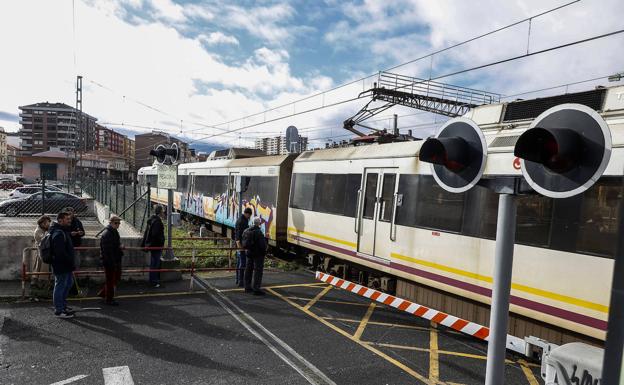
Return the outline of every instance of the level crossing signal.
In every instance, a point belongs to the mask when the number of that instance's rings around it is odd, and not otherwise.
[[[551,108],[539,115],[519,138],[515,146],[514,155],[521,159],[521,167],[524,178],[534,190],[543,195],[554,198],[566,198],[582,193],[593,185],[604,173],[610,158],[612,145],[610,132],[607,124],[599,114],[589,107],[579,104],[562,104]]]
[[[484,135],[478,125],[470,119],[461,117],[449,120],[441,129],[436,137],[428,138],[422,146],[419,152],[419,160],[424,162],[431,163],[432,173],[436,181],[441,187],[450,192],[459,193],[469,190],[481,179],[486,164],[487,146]]]
[[[179,157],[179,149],[177,143],[173,143],[168,147],[161,144],[156,147],[156,148],[151,150],[149,154],[152,156],[156,157],[157,163],[162,164],[171,165],[176,163]]]

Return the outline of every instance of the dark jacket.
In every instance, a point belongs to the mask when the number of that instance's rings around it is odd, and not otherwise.
[[[55,274],[63,274],[75,271],[75,257],[74,250],[71,238],[68,232],[69,228],[62,227],[57,222],[53,222],[49,229],[51,236],[51,249],[53,256],[52,269]]]
[[[81,244],[81,239],[84,235],[84,228],[82,223],[81,222],[78,218],[74,216],[70,225],[70,233],[74,231],[82,231],[83,235],[73,236],[71,237],[73,244],[74,247],[79,247]]]
[[[234,240],[237,241],[241,241],[242,243],[242,235],[245,230],[249,227],[249,219],[244,216],[246,215],[242,214],[241,214],[235,225]]]
[[[252,247],[248,251],[248,256],[252,257],[260,257],[266,255],[267,245],[266,238],[259,227],[254,225],[251,229],[252,233]]]
[[[161,218],[157,215],[152,215],[148,220],[146,229],[144,234],[142,244],[141,242],[142,247],[163,247],[165,243],[164,226]]]
[[[108,225],[101,237],[100,244],[101,258],[102,264],[106,267],[121,267],[121,260],[124,254],[121,248],[121,244],[119,232],[110,225]]]

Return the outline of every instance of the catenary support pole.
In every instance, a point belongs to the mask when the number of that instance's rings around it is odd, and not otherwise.
[[[172,245],[172,222],[173,200],[173,189],[168,189],[167,212],[167,247],[169,248],[167,251],[167,259],[173,259],[173,254],[171,249]]]
[[[513,256],[516,225],[516,209],[515,196],[508,194],[501,194],[499,198],[494,266],[492,299],[490,319],[490,330],[487,355],[486,378],[485,385],[499,385],[504,383],[504,373],[506,353],[506,345],[508,322],[509,304],[512,276]]]

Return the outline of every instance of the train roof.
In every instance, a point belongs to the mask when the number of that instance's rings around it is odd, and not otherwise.
[[[290,157],[294,157],[294,155],[279,155],[275,156],[268,156],[237,159],[230,159],[208,160],[202,162],[184,163],[179,165],[179,170],[190,170],[195,169],[216,168],[245,167],[262,167],[279,166]],[[154,166],[142,167],[139,171],[155,170],[157,168]]]

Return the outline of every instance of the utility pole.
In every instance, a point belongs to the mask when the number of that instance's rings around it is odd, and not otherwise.
[[[76,83],[76,109],[78,112],[78,118],[76,123],[77,131],[76,129],[77,136],[75,140],[74,163],[74,185],[77,178],[77,168],[78,164],[82,162],[82,150],[83,152],[82,143],[84,139],[82,129],[83,131],[82,118],[82,76],[78,75]],[[78,161],[78,150],[80,155]],[[80,146],[80,149],[77,148]]]

